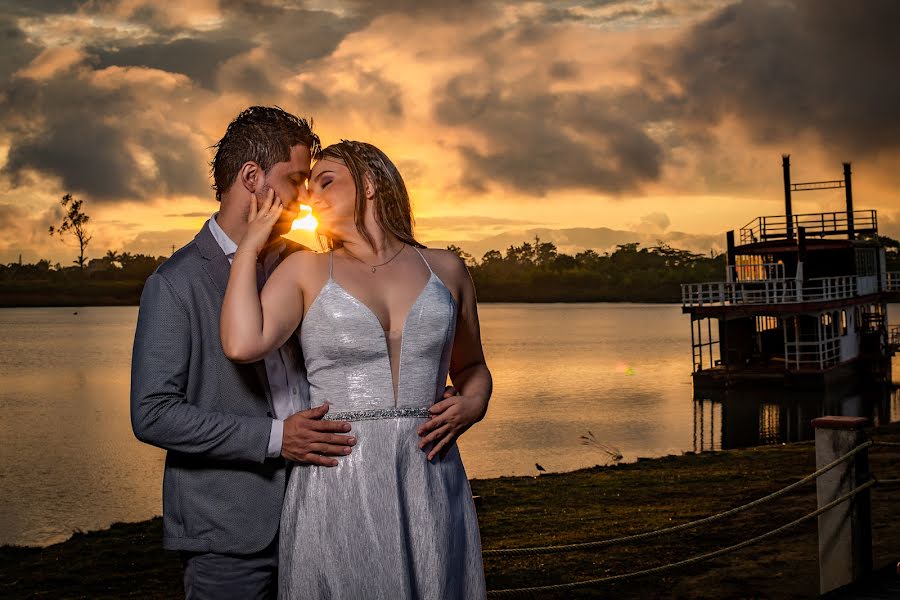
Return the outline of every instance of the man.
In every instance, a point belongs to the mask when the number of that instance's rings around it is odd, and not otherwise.
[[[307,122],[276,107],[253,107],[239,113],[217,145],[212,167],[216,196],[222,205],[191,242],[179,250],[148,279],[142,294],[132,361],[131,418],[136,438],[167,450],[163,487],[163,547],[182,552],[186,598],[275,598],[277,589],[278,528],[290,460],[333,467],[355,442],[347,422],[322,421],[328,406],[302,411],[308,405],[299,344],[296,337],[258,363],[243,365],[230,362],[223,354],[219,334],[219,316],[233,254],[245,231],[253,194],[262,199],[272,187],[286,207],[257,266],[259,286],[289,253],[308,249],[282,237],[298,214],[300,200],[305,199],[311,156],[320,143]]]

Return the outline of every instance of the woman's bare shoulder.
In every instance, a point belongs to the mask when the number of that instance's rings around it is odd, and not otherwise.
[[[458,285],[462,285],[469,277],[468,270],[464,261],[454,252],[446,249],[432,248],[422,248],[422,252],[431,267],[441,279],[445,281],[448,285],[452,282]]]
[[[316,280],[320,278],[323,272],[327,275],[328,265],[328,253],[322,253],[306,250],[300,250],[292,253],[284,259],[279,268],[284,268],[294,277],[299,281]]]

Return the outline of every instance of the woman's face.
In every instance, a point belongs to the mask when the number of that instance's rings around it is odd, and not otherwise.
[[[357,193],[355,183],[349,169],[338,159],[327,157],[317,162],[311,171],[308,202],[319,225],[319,232],[327,236],[340,238],[350,230],[355,229],[354,214]]]

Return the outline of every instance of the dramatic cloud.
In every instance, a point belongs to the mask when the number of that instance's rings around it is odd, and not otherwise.
[[[17,260],[19,254],[23,255],[23,260],[29,262],[48,256],[46,252],[36,252],[37,248],[47,248],[52,247],[65,248],[65,240],[51,239],[48,234],[48,229],[51,225],[59,226],[63,215],[63,210],[58,203],[49,206],[43,210],[35,213],[20,205],[0,203],[0,254],[6,261]]]
[[[483,148],[465,145],[461,148],[467,164],[467,184],[475,190],[485,190],[487,181],[500,181],[523,193],[542,195],[554,189],[592,189],[616,194],[637,187],[639,183],[659,177],[663,151],[630,116],[602,93],[547,93],[531,90],[531,81],[501,90],[484,86],[483,74],[454,79],[440,91],[436,111],[437,119],[447,125],[471,127],[484,139]]]
[[[7,15],[22,16],[31,16],[42,17],[48,15],[71,13],[76,11],[81,7],[89,3],[91,0],[29,0],[26,2],[19,0],[0,0],[0,12]]]
[[[191,98],[191,82],[183,76],[147,69],[110,67],[99,71],[75,68],[46,80],[18,77],[0,105],[0,116],[4,121],[10,145],[3,171],[17,186],[30,171],[57,177],[65,191],[88,194],[97,201],[119,201],[127,199],[147,199],[167,194],[204,194],[209,185],[202,166],[207,158],[204,141],[197,136],[188,123],[170,120],[162,110],[174,97]]]
[[[15,205],[5,204],[0,204],[0,229],[7,229],[11,227],[15,227],[28,216],[28,211],[21,207]]]
[[[218,68],[229,59],[252,48],[253,44],[247,40],[235,39],[227,39],[215,42],[201,39],[188,39],[184,38],[165,43],[146,44],[112,50],[97,50],[93,52],[98,56],[97,67],[102,68],[113,65],[124,66],[143,66],[175,73],[180,73],[209,88],[214,86]]]
[[[637,231],[645,233],[661,233],[666,231],[671,223],[669,216],[663,212],[654,212],[642,216],[639,222],[632,227]]]
[[[743,123],[752,141],[785,143],[794,136],[812,134],[833,156],[861,158],[883,152],[900,150],[900,113],[897,109],[900,89],[897,67],[900,62],[900,38],[895,31],[900,20],[900,3],[893,0],[868,0],[864,2],[845,2],[838,0],[744,0],[726,8],[692,28],[679,46],[659,49],[670,59],[663,63],[681,90],[675,116],[703,126],[732,116]]]
[[[209,149],[234,115],[249,104],[276,104],[313,119],[324,142],[348,137],[375,142],[397,163],[410,188],[422,230],[434,238],[474,239],[528,227],[570,228],[560,244],[586,248],[571,228],[582,225],[675,240],[675,229],[722,230],[738,226],[780,196],[780,153],[793,153],[798,179],[839,177],[840,160],[854,160],[855,187],[870,206],[896,215],[894,190],[900,182],[900,82],[893,71],[900,62],[899,4],[892,0],[687,0],[678,3],[653,0],[468,0],[452,3],[441,0],[199,0],[177,4],[145,0],[0,0],[0,206],[0,229],[36,244],[44,209],[67,191],[82,196],[96,215],[97,241],[163,252],[186,237],[202,216],[215,210],[208,184]],[[809,210],[833,208],[809,196]],[[684,244],[705,245],[706,239],[683,238]],[[11,241],[4,256],[18,252]]]
[[[4,84],[0,89],[0,99],[10,79],[13,74],[40,54],[41,48],[27,40],[25,33],[19,28],[14,19],[0,14],[0,79]]]

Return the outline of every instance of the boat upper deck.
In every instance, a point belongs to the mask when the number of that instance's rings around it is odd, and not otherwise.
[[[852,232],[854,235],[864,235],[877,234],[877,214],[875,210],[857,210],[851,211],[812,213],[791,215],[790,219],[785,215],[759,216],[740,229],[740,244],[749,244],[778,240],[794,240],[802,227],[807,238],[843,237],[846,241]]]
[[[742,245],[733,245],[733,233],[729,232],[728,262],[724,281],[682,284],[683,313],[773,314],[830,308],[877,299],[900,301],[900,272],[884,272],[884,246],[876,236],[857,240],[856,235],[877,234],[877,213],[873,209],[852,212],[839,212],[796,214],[789,220],[782,216],[759,216],[739,231]]]

